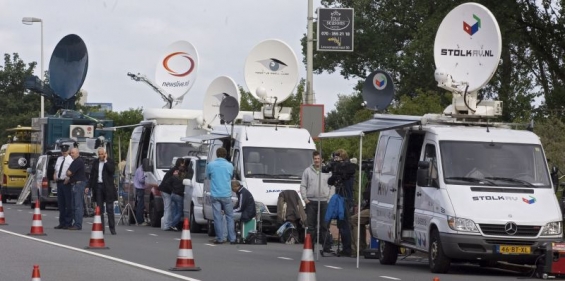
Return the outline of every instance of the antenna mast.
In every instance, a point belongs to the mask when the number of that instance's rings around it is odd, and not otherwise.
[[[137,75],[130,72],[126,73],[131,79],[136,81],[139,82],[144,82],[148,85],[155,91],[160,94],[162,98],[165,102],[166,104],[162,107],[164,108],[168,108],[170,109],[176,106],[182,102],[182,98],[178,99],[173,99],[172,95],[168,94],[162,89],[158,86],[156,85],[144,75],[142,75],[138,73]]]

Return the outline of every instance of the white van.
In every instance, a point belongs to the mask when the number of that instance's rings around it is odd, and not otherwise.
[[[430,270],[435,273],[446,273],[452,262],[466,261],[487,265],[497,261],[505,261],[523,263],[534,263],[544,243],[562,240],[562,214],[555,195],[542,145],[538,136],[527,130],[513,130],[500,124],[473,122],[460,122],[445,116],[437,120],[432,115],[401,121],[377,115],[370,122],[386,124],[380,134],[374,160],[374,172],[371,184],[371,232],[380,242],[381,264],[393,264],[397,261],[399,246],[428,253]]]
[[[132,184],[136,168],[143,164],[147,185],[159,185],[166,172],[170,169],[173,158],[188,155],[194,148],[179,139],[190,134],[202,134],[205,130],[197,129],[196,119],[202,115],[201,110],[171,109],[143,109],[144,120],[133,130],[126,160],[124,186],[124,200],[130,203],[133,208],[135,204],[135,189]],[[156,187],[145,188],[145,206],[148,211],[151,226],[156,227],[160,226],[164,208],[163,200],[160,193]],[[129,222],[134,223],[133,214],[130,214]],[[143,163],[143,158],[148,160]]]
[[[316,148],[309,132],[305,129],[286,126],[254,125],[250,126],[240,125],[235,125],[233,129],[233,140],[229,137],[231,133],[231,126],[215,126],[210,134],[199,136],[183,138],[183,140],[190,142],[210,141],[210,147],[207,162],[216,160],[216,149],[223,147],[227,149],[235,169],[234,177],[243,182],[244,186],[252,193],[256,204],[262,211],[262,231],[268,234],[274,234],[280,225],[277,221],[277,201],[280,192],[284,190],[294,190],[299,193],[301,179],[303,172],[312,162],[312,153]],[[204,201],[203,214],[208,223],[208,232],[209,236],[214,236],[213,216],[211,204],[209,179],[204,180]]]

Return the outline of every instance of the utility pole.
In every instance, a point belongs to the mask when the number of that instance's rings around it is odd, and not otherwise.
[[[313,104],[313,40],[314,42],[313,35],[313,0],[308,0],[308,13],[307,36],[307,72],[306,91],[303,100],[303,104]]]

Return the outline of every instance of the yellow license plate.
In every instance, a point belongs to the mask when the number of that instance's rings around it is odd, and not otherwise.
[[[497,248],[497,252],[503,254],[530,254],[531,252],[531,247],[529,246],[524,246],[504,245],[498,245]]]

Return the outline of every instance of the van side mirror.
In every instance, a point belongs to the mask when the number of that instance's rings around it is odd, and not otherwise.
[[[420,186],[429,186],[430,179],[429,175],[429,171],[430,163],[427,161],[420,161],[418,162],[417,179],[417,185]]]
[[[559,169],[555,166],[553,166],[551,170],[550,176],[555,190],[553,191],[557,191],[559,184],[559,177],[558,172],[559,174]]]

